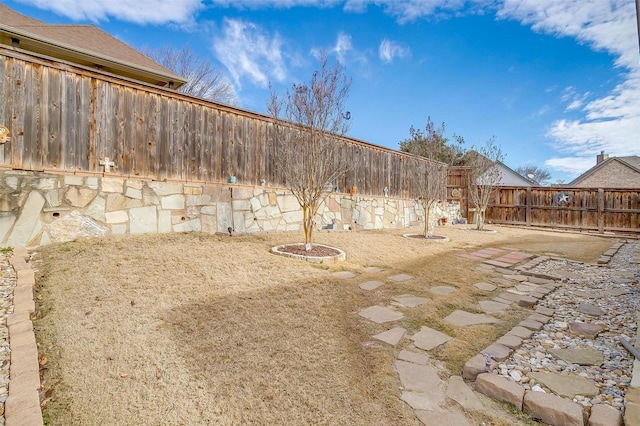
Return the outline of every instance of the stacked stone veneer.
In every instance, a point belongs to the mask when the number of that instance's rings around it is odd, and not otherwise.
[[[10,170],[0,171],[0,246],[31,246],[66,241],[87,236],[94,236],[201,231],[206,233],[227,232],[230,227],[236,232],[301,231],[303,214],[295,198],[287,189],[212,183],[164,182],[123,177],[107,177],[77,174],[60,174]],[[351,230],[401,228],[422,223],[422,209],[412,200],[408,200],[334,193],[320,207],[315,221],[319,229]],[[443,204],[435,207],[431,217],[435,220],[445,216],[450,224],[460,217],[459,204]]]

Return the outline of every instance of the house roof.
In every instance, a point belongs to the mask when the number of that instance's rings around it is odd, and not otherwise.
[[[0,43],[11,44],[11,39],[15,38],[20,41],[19,48],[28,50],[91,67],[98,67],[112,73],[158,85],[163,86],[173,83],[174,89],[187,82],[185,79],[159,64],[138,51],[93,25],[71,25],[49,24],[23,15],[0,3]]]
[[[536,184],[535,182],[527,177],[523,176],[507,166],[503,162],[498,162],[498,164],[504,168],[512,177],[513,178],[521,182],[523,184],[521,185],[531,186]]]
[[[597,164],[593,167],[588,170],[566,185],[567,186],[573,186],[591,175],[600,168],[615,161],[620,163],[634,170],[638,173],[640,173],[640,156],[626,156],[622,157],[611,157]]]

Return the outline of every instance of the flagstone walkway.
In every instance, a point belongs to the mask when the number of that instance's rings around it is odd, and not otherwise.
[[[398,354],[394,365],[402,385],[401,399],[411,406],[415,411],[417,418],[426,425],[441,425],[446,424],[471,425],[461,409],[480,411],[484,408],[477,395],[460,376],[452,376],[447,380],[440,380],[436,363],[430,361],[428,352],[450,341],[452,337],[437,330],[424,326],[417,332],[412,335],[407,335],[407,329],[397,325],[371,337],[377,340],[396,347],[406,338],[409,342]],[[506,289],[500,297],[481,301],[478,307],[486,314],[479,314],[456,309],[443,320],[454,326],[463,327],[478,324],[499,324],[499,320],[489,314],[503,311],[518,303],[529,293],[536,292],[543,283],[534,284],[511,270],[503,270],[504,275],[495,282],[481,282],[473,285],[479,290],[491,293],[499,287]],[[391,324],[404,318],[403,311],[421,306],[432,301],[427,295],[402,294],[391,298],[384,306],[377,305],[364,308],[358,314],[365,319],[382,325]],[[458,255],[463,258],[483,262],[485,271],[493,271],[497,268],[510,268],[534,256],[509,248],[486,248],[474,252]],[[415,279],[412,275],[403,272],[388,276],[383,280],[369,280],[358,284],[362,290],[371,291],[379,288],[387,282],[403,282]],[[429,293],[436,295],[454,295],[458,288],[451,286],[435,286],[428,289]],[[485,350],[505,357],[509,349],[496,343]],[[349,280],[359,276],[349,271],[341,271],[332,274],[336,278]],[[379,268],[368,268],[363,272],[385,272]],[[455,401],[460,409],[451,409],[448,400]],[[519,342],[504,338],[502,343],[513,345]]]
[[[443,381],[438,373],[444,369],[430,358],[428,352],[448,343],[453,338],[440,331],[424,326],[417,332],[412,334],[400,326],[391,327],[393,323],[402,320],[405,312],[431,302],[427,294],[403,294],[392,297],[386,304],[363,308],[358,314],[363,318],[389,328],[371,337],[381,342],[402,349],[397,354],[394,366],[402,385],[401,399],[414,409],[417,418],[426,425],[470,425],[461,408],[470,411],[482,411],[483,407],[475,391],[465,383],[464,379],[473,380],[482,375],[477,384],[477,389],[490,396],[497,386],[501,392],[516,385],[514,401],[520,398],[519,409],[523,407],[522,398],[525,392],[513,382],[503,383],[503,377],[485,377],[485,373],[510,356],[527,339],[551,320],[555,310],[535,305],[560,285],[557,278],[526,272],[551,258],[544,256],[537,256],[509,247],[482,249],[458,255],[459,257],[477,262],[476,267],[483,272],[490,272],[494,275],[485,282],[474,283],[475,288],[488,294],[488,298],[478,302],[478,307],[484,314],[455,310],[442,320],[454,326],[463,327],[479,324],[497,324],[501,320],[491,315],[503,312],[515,306],[534,309],[530,316],[466,363],[463,376],[452,376]],[[534,377],[560,395],[594,394],[594,386],[586,380],[568,380],[558,375],[541,373]],[[398,273],[379,280],[364,281],[358,285],[362,290],[372,291],[390,282],[403,282],[415,279],[411,274]],[[567,359],[589,360],[600,359],[601,353],[577,350],[565,352],[557,352],[557,356]],[[529,404],[538,408],[528,408],[543,416],[555,415],[552,411],[564,406],[564,401],[552,400],[550,407],[536,406],[537,396],[530,398]],[[571,323],[575,334],[594,335],[598,333],[597,324]],[[452,286],[435,286],[425,290],[432,294],[455,297],[456,288]],[[597,318],[604,313],[600,308],[587,303],[577,307],[577,311]],[[347,270],[333,274],[336,278],[351,279],[359,277]],[[561,414],[569,416],[581,411],[570,405]],[[363,272],[384,273],[380,268],[369,268]],[[511,377],[516,381],[522,380],[520,372]],[[597,407],[596,415],[601,415],[602,407]],[[497,289],[503,290],[496,296],[491,297]],[[600,294],[588,294],[589,297],[598,298]],[[616,253],[609,253],[607,261]]]

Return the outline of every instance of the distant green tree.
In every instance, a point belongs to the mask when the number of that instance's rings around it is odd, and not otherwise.
[[[529,165],[527,166],[521,166],[516,169],[516,172],[522,176],[527,178],[533,181],[537,185],[546,185],[551,178],[551,173],[546,169],[533,165]]]
[[[410,138],[404,140],[399,143],[401,151],[410,153],[441,162],[451,166],[458,166],[465,165],[467,160],[466,151],[463,149],[464,137],[454,134],[451,139],[445,136],[446,126],[444,122],[437,128],[429,116],[424,130],[418,129],[413,126],[410,127]]]

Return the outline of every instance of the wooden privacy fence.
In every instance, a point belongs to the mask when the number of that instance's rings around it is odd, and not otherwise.
[[[470,173],[470,167],[465,167],[455,166],[453,167],[449,167],[447,171],[447,201],[454,201],[460,204],[461,215],[466,218],[469,218],[469,214],[468,185]]]
[[[541,187],[497,187],[494,201],[487,211],[485,220],[492,223],[555,228],[595,232],[640,233],[640,190],[632,189]]]
[[[167,90],[117,77],[106,73],[10,48],[0,48],[0,124],[9,128],[12,140],[0,146],[0,166],[29,170],[79,171],[99,173],[110,171],[107,165],[113,162],[115,174],[162,180],[227,182],[234,175],[238,184],[282,186],[285,180],[277,167],[277,156],[283,142],[275,137],[271,117],[209,102]],[[384,195],[384,187],[392,197],[411,198],[417,194],[413,175],[430,160],[348,138],[336,138],[336,154],[351,160],[353,168],[335,184],[344,192],[357,187],[357,192],[370,195]]]

